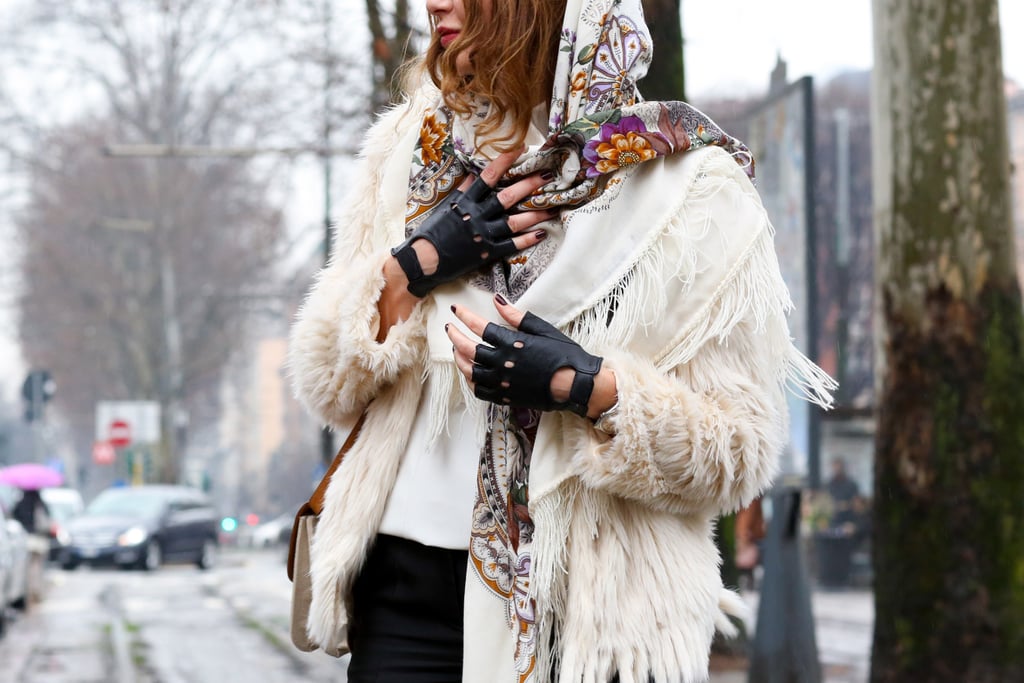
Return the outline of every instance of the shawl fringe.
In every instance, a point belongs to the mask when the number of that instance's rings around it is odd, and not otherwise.
[[[753,237],[705,305],[692,318],[676,339],[654,359],[658,368],[667,371],[694,358],[702,346],[713,340],[723,345],[737,324],[754,320],[755,328],[775,350],[785,358],[783,375],[779,378],[794,395],[827,409],[833,407],[832,393],[839,385],[792,344],[786,317],[795,307],[778,267],[774,243],[774,227],[751,186],[747,193],[758,207],[760,224],[753,232]],[[665,272],[678,281],[682,297],[690,291],[696,278],[708,266],[698,246],[713,226],[710,215],[701,216],[695,208],[734,182],[729,174],[735,173],[735,163],[728,156],[709,160],[707,171],[713,164],[727,170],[727,174],[701,172],[696,175],[682,207],[650,241],[629,270],[611,290],[570,325],[570,335],[588,349],[623,348],[637,332],[655,323],[666,306]],[[682,257],[674,270],[666,268],[665,243],[674,241]]]
[[[434,445],[444,435],[449,435],[449,416],[455,410],[465,410],[471,415],[475,434],[483,436],[487,428],[487,417],[486,404],[475,397],[470,386],[453,361],[433,359],[425,364],[421,380],[428,388],[424,398],[428,419],[428,443]]]

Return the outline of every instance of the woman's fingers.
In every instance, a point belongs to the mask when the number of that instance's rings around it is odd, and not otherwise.
[[[500,294],[496,294],[494,298],[494,303],[495,307],[503,319],[514,329],[518,329],[525,313],[506,301]]]
[[[500,154],[493,160],[481,171],[480,178],[489,186],[493,188],[497,183],[514,164],[521,155],[525,151],[525,147],[515,150]]]
[[[488,321],[464,306],[452,306],[452,311],[460,322],[461,322],[476,336],[482,338],[484,329],[488,323]],[[463,333],[454,326],[450,326],[448,330],[449,337],[452,337],[453,331],[459,334]],[[472,360],[472,353],[470,357]]]
[[[497,197],[504,208],[508,209],[534,193],[538,189],[552,180],[554,176],[552,172],[548,171],[545,171],[533,174],[503,189],[497,193]]]
[[[508,209],[531,195],[554,178],[554,172],[550,170],[544,170],[522,179],[499,191],[497,197],[504,208]],[[500,180],[515,163],[527,148],[523,148],[500,154],[493,160],[486,165],[479,175],[480,179],[489,187],[495,188]],[[470,175],[463,180],[457,189],[463,192],[468,189],[474,180],[474,176]]]
[[[452,310],[456,317],[461,322],[477,337],[483,338],[485,329],[490,321],[480,316],[465,306],[452,306]],[[494,305],[503,319],[514,329],[518,329],[525,313],[513,305],[507,302],[501,294],[495,294],[494,299]],[[446,330],[450,339],[455,343],[460,337],[467,340],[472,345],[473,351],[467,354],[472,361],[475,351],[475,342],[470,341],[455,325],[449,325]]]
[[[539,230],[512,238],[512,243],[517,251],[521,251],[534,246],[548,237],[546,231]]]
[[[445,328],[447,334],[453,345],[454,359],[459,370],[473,387],[473,375],[479,344],[460,330],[457,325],[448,324]],[[464,306],[452,306],[452,310],[456,317],[475,335],[482,338],[488,321]],[[518,329],[525,313],[507,302],[499,293],[494,296],[494,305],[503,319],[514,329]],[[486,361],[480,360],[486,365]]]
[[[472,378],[473,360],[475,353],[476,343],[459,330],[456,325],[446,325],[446,331],[450,340],[452,341],[454,358],[458,368],[470,383],[472,383]]]
[[[463,375],[471,388],[474,386],[473,377],[473,373],[474,363],[461,352],[456,351],[454,358],[457,368]]]
[[[525,149],[525,147],[518,151],[512,151],[501,154],[489,163],[481,172],[479,177],[490,187],[494,188],[499,180],[509,170]],[[457,188],[458,191],[465,192],[472,184],[477,179],[475,175],[470,174],[465,177]]]
[[[521,233],[544,221],[554,218],[558,213],[546,210],[537,210],[535,211],[527,211],[509,216],[507,222],[510,230],[514,233]]]

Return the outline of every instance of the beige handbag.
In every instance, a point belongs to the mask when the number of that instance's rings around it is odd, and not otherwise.
[[[293,582],[291,624],[291,638],[294,645],[301,651],[308,652],[318,649],[318,645],[310,640],[306,631],[306,626],[312,595],[310,572],[310,549],[319,515],[322,509],[325,495],[332,476],[357,439],[365,418],[365,413],[358,421],[339,450],[308,502],[304,503],[297,512],[290,537],[287,569],[288,577]],[[325,653],[338,658],[346,653],[333,647]]]

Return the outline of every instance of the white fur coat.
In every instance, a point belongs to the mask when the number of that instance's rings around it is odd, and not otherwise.
[[[599,426],[572,414],[548,413],[540,425],[530,476],[531,513],[536,524],[533,583],[543,627],[554,639],[562,682],[606,683],[617,671],[623,682],[689,683],[706,679],[710,643],[716,626],[728,629],[712,520],[747,503],[770,484],[787,437],[786,381],[799,386],[806,396],[826,405],[831,381],[792,347],[785,316],[791,305],[773,252],[772,231],[755,191],[737,165],[720,149],[705,149],[674,160],[647,162],[653,173],[678,173],[679,196],[661,197],[667,218],[650,229],[651,238],[630,268],[581,311],[558,323],[590,351],[604,356],[617,377],[619,405]],[[403,239],[405,180],[389,158],[408,159],[428,97],[389,112],[370,130],[359,171],[344,208],[330,265],[321,272],[292,329],[289,362],[298,398],[326,423],[341,429],[366,409],[367,420],[358,441],[331,482],[312,551],[313,603],[307,628],[312,639],[326,647],[345,647],[351,588],[381,520],[419,402],[423,376],[431,367],[427,327],[437,309],[429,296],[378,345],[377,301],[384,283],[381,269],[390,247]],[[611,327],[606,323],[611,306],[617,311]]]

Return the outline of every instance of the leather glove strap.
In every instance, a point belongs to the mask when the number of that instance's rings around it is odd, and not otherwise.
[[[586,417],[596,375],[600,370],[603,359],[588,353],[575,342],[549,323],[527,311],[517,331],[491,323],[486,326],[482,337],[485,344],[477,344],[472,375],[476,397],[496,403],[539,410],[567,410]],[[551,394],[551,381],[556,371],[564,367],[572,367],[575,372],[568,400],[556,401]]]
[[[488,263],[509,256],[517,251],[512,239],[513,234],[508,225],[508,215],[493,189],[478,177],[464,193],[456,191],[449,195],[447,207],[437,207],[406,241],[391,251],[408,279],[408,290],[417,297],[423,297],[439,285],[451,281]],[[424,273],[412,243],[423,238],[433,244],[438,254],[438,266],[436,271],[428,276]]]

